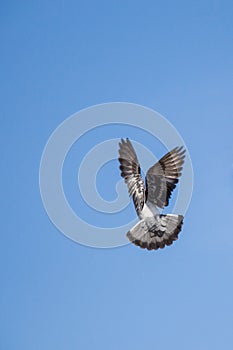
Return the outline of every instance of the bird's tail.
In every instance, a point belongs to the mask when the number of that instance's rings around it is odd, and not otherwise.
[[[180,233],[183,222],[183,215],[168,214],[166,215],[156,215],[153,220],[153,221],[149,223],[144,220],[140,220],[127,234],[128,239],[133,243],[138,246],[142,248],[146,248],[149,250],[163,248],[167,245],[171,245],[174,241],[178,239],[178,234]]]

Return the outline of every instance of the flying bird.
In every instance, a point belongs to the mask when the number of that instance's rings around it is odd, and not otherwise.
[[[175,188],[181,175],[182,168],[185,156],[185,150],[183,146],[174,148],[164,156],[148,170],[146,175],[145,184],[142,178],[141,173],[140,165],[135,151],[130,141],[127,137],[125,141],[123,138],[119,144],[119,158],[121,174],[128,187],[129,196],[132,196],[136,211],[140,221],[132,228],[126,234],[129,240],[136,245],[149,250],[155,250],[171,245],[174,241],[178,239],[178,234],[180,233],[183,222],[183,216],[174,214],[160,214],[159,208],[163,208],[168,205],[172,192]]]

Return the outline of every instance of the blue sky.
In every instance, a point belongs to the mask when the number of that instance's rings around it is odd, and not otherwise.
[[[232,85],[232,1],[118,1],[68,1],[43,1],[6,2],[1,9],[1,139],[3,152],[2,163],[2,222],[0,256],[1,287],[0,292],[0,349],[46,349],[131,349],[153,348],[163,350],[172,349],[232,349],[233,343],[233,231],[232,198],[233,194]],[[158,111],[174,125],[183,137],[191,154],[195,178],[193,197],[179,241],[171,247],[160,251],[148,252],[131,245],[113,249],[96,249],[82,246],[66,238],[51,223],[42,205],[38,183],[39,164],[43,149],[51,133],[66,118],[81,109],[95,104],[113,101],[124,101],[145,105]],[[106,170],[105,188],[100,175],[98,179],[101,193],[108,198],[114,195],[112,178],[106,176],[114,170],[114,180],[119,181],[116,165],[113,161]],[[110,137],[133,136],[135,131],[119,129],[115,132],[107,128],[100,134],[93,135],[94,140],[99,141]],[[137,140],[150,146],[147,135],[138,133]],[[68,172],[72,170],[73,153],[67,161]],[[93,220],[99,225],[104,218],[95,216]],[[88,150],[88,141],[82,145]]]

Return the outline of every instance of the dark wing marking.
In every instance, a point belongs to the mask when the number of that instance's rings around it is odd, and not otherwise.
[[[178,239],[178,235],[181,230],[183,222],[183,215],[168,214],[166,215],[158,215],[154,217],[154,221],[152,225],[144,220],[140,220],[127,234],[129,240],[136,245],[149,250],[156,250],[159,248],[163,248],[167,245],[168,246]]]
[[[181,176],[182,166],[184,162],[185,154],[185,150],[183,146],[175,148],[169,152],[163,157],[153,166],[149,169],[146,175],[146,200],[148,200],[155,205],[161,208],[163,208],[169,204],[169,200],[172,192],[175,188],[178,182],[178,178]]]
[[[127,184],[129,193],[133,198],[134,204],[138,216],[141,212],[145,202],[145,189],[144,182],[141,176],[141,172],[139,163],[134,149],[131,143],[127,137],[126,141],[122,139],[119,145],[119,159],[120,165],[121,175],[124,179],[126,184]]]

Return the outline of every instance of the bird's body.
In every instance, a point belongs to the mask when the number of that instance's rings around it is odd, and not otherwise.
[[[149,250],[162,248],[166,245],[170,245],[177,239],[183,223],[183,215],[170,214],[164,215],[160,213],[159,208],[163,208],[168,205],[171,194],[175,188],[181,173],[183,162],[184,164],[185,150],[181,147],[177,147],[169,152],[147,171],[146,178],[146,187],[141,176],[140,166],[134,149],[129,139],[123,140],[119,144],[119,158],[121,174],[127,184],[129,193],[133,198],[135,208],[140,221],[126,234],[129,240],[142,248],[146,248]]]
[[[144,205],[142,210],[139,216],[140,219],[144,219],[154,217],[154,216],[159,214],[159,208],[158,210],[157,206],[153,205],[154,204],[149,201],[147,201]]]

